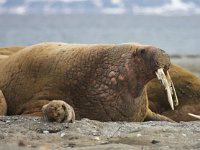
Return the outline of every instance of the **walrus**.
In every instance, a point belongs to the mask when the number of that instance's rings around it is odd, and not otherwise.
[[[54,43],[43,43],[24,48],[18,52],[1,62],[0,75],[0,88],[4,96],[1,101],[6,101],[7,109],[3,107],[4,111],[0,111],[5,113],[0,115],[30,115],[41,116],[45,115],[50,121],[55,121],[62,122],[67,120],[68,122],[73,121],[76,115],[76,119],[87,118],[102,121],[133,121],[156,120],[163,120],[172,121],[167,117],[154,113],[148,108],[148,99],[146,89],[146,84],[152,79],[156,77],[156,73],[159,69],[163,77],[170,67],[170,58],[164,51],[156,47],[136,44],[76,44]],[[172,99],[168,99],[173,110],[174,105]],[[70,114],[71,118],[65,116],[62,114]],[[48,109],[54,110],[54,112],[49,111]]]

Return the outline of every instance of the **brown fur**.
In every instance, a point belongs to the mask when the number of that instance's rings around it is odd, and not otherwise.
[[[142,121],[146,118],[154,120],[169,120],[169,119],[160,115],[159,116],[148,109],[148,102],[145,85],[150,80],[155,77],[155,70],[161,67],[167,69],[170,63],[168,55],[167,55],[161,50],[151,46],[145,46],[134,44],[110,45],[91,45],[75,44],[75,45],[60,43],[43,43],[25,48],[19,52],[13,55],[1,62],[0,75],[0,88],[5,96],[8,108],[7,114],[10,115],[22,114],[35,115],[41,115],[43,106],[52,102],[52,100],[63,100],[73,107],[77,120],[84,117],[104,121]]]
[[[188,113],[200,114],[200,78],[199,78],[190,72],[177,65],[171,65],[169,71],[169,72],[174,83],[179,101],[179,106],[175,107],[175,111],[172,111],[168,103],[167,102],[167,97],[163,87],[161,85],[158,80],[155,79],[148,83],[147,89],[150,102],[150,107],[153,111],[164,115],[176,121],[188,121],[197,120],[197,119],[188,115]]]
[[[10,55],[15,53],[19,51],[20,50],[21,50],[27,46],[13,46],[11,47],[4,47],[0,48],[0,55]]]
[[[7,114],[7,104],[3,94],[1,90],[0,91],[0,116],[3,116]]]
[[[0,48],[0,63],[1,61],[2,60],[9,57],[11,55],[19,51],[19,50],[23,50],[21,49],[25,48],[25,46],[15,46],[11,47],[6,47]]]
[[[72,122],[73,123],[75,119],[75,113],[72,107],[63,101],[61,100],[54,100],[49,103],[43,106],[42,109],[45,119],[47,119],[49,121],[64,122],[64,121],[68,122]]]

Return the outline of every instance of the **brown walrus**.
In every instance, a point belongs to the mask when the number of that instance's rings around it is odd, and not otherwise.
[[[199,118],[198,117],[191,116],[187,113],[191,113],[195,114],[200,115],[200,78],[183,68],[177,65],[172,64],[174,65],[170,65],[170,67],[169,72],[173,82],[176,89],[177,95],[179,99],[179,104],[175,109],[174,111],[171,111],[170,105],[166,103],[167,97],[166,98],[166,93],[164,93],[163,88],[158,81],[154,79],[148,83],[147,87],[147,91],[149,100],[150,109],[155,112],[161,114],[162,114],[176,121],[189,121],[196,120]]]
[[[61,122],[66,120],[73,121],[74,111],[76,115],[76,120],[84,117],[102,121],[133,121],[156,120],[170,120],[169,118],[152,112],[148,107],[148,102],[145,85],[152,79],[156,77],[155,72],[162,68],[166,72],[170,64],[169,56],[161,49],[150,46],[145,46],[134,44],[127,44],[115,45],[109,44],[105,45],[101,44],[97,45],[71,44],[57,43],[43,43],[25,48],[1,62],[0,75],[0,87],[5,97],[7,104],[7,115],[18,115],[22,114],[33,115],[42,115],[42,110],[47,119]],[[71,114],[71,118],[66,117],[62,112],[67,114]],[[61,102],[51,100],[62,100],[62,104]],[[68,109],[70,105],[74,109]],[[63,101],[67,103],[63,106]],[[61,115],[62,119],[58,119]],[[171,105],[173,105],[171,100]]]

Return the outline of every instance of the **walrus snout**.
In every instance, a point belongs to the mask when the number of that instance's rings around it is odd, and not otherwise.
[[[169,55],[163,50],[158,48],[152,48],[154,47],[150,48],[150,52],[151,50],[153,54],[154,55],[152,64],[150,65],[156,65],[153,67],[157,69],[156,70],[160,68],[163,68],[165,73],[166,73],[166,72],[169,68],[170,64],[171,64]]]

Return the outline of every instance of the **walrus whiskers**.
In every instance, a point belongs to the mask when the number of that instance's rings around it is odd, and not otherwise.
[[[172,98],[173,92],[174,90],[175,91],[174,87],[172,85],[173,83],[171,81],[169,82],[166,77],[165,72],[164,74],[163,68],[160,68],[155,72],[158,79],[159,81],[160,79],[162,83],[165,88],[165,89],[167,92],[168,101],[173,111],[174,109],[174,103]],[[175,97],[176,100],[174,101],[177,101],[176,97],[177,98],[175,95],[176,99]],[[169,75],[170,74],[166,75],[169,76]],[[173,91],[171,90],[173,89]]]

